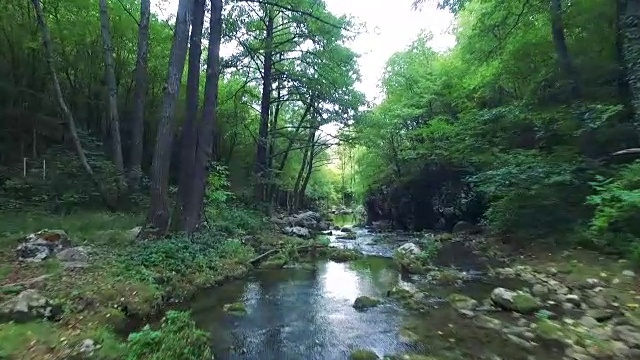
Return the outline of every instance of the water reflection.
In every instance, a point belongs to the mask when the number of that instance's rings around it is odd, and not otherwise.
[[[316,271],[293,269],[260,272],[247,281],[228,284],[204,294],[194,302],[193,310],[196,322],[202,327],[211,330],[214,349],[218,359],[345,359],[353,348],[369,348],[381,354],[395,353],[407,350],[407,344],[401,342],[397,335],[403,311],[392,304],[386,304],[365,312],[357,312],[352,306],[353,301],[360,295],[383,297],[389,288],[400,282],[399,275],[393,268],[390,259],[372,258],[370,262],[362,261],[349,264],[329,262],[319,264]],[[248,315],[241,317],[226,314],[221,310],[224,303],[242,301],[247,305]]]

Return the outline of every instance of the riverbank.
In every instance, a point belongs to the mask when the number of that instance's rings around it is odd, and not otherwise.
[[[257,213],[242,209],[231,209],[228,221],[219,221],[194,239],[176,236],[161,240],[143,241],[135,240],[136,228],[143,220],[138,214],[85,213],[63,216],[28,213],[5,213],[0,231],[0,303],[7,309],[0,324],[0,358],[19,359],[56,359],[89,354],[98,359],[121,359],[126,357],[127,350],[124,335],[135,329],[130,327],[158,316],[173,305],[187,300],[199,290],[209,288],[246,275],[252,266],[249,262],[261,253],[277,248],[293,250],[285,253],[273,252],[273,258],[264,257],[265,266],[281,265],[297,256],[293,251],[303,243],[308,245],[310,241],[282,235],[278,228],[267,222]],[[44,229],[63,230],[71,258],[53,257],[37,262],[18,261],[15,249],[25,240],[25,236]],[[21,300],[28,308],[27,314],[10,310]],[[50,317],[53,321],[46,321],[43,317]]]
[[[473,277],[465,267],[450,268],[460,262],[448,256],[438,259],[440,267],[426,269],[421,276],[428,281],[416,290],[394,289],[389,295],[419,313],[415,320],[404,325],[409,336],[432,345],[429,355],[439,359],[563,359],[584,360],[607,359],[640,359],[640,284],[634,268],[628,261],[606,256],[579,248],[550,252],[540,245],[517,250],[479,236],[457,236],[443,244],[436,258],[453,248],[458,248],[458,259],[478,257],[485,266]],[[430,301],[438,296],[445,303]]]

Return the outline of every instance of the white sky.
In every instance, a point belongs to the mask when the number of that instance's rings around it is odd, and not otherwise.
[[[338,16],[345,14],[355,17],[357,21],[365,23],[367,31],[356,38],[349,46],[360,55],[359,63],[362,79],[357,88],[366,94],[368,100],[377,102],[381,101],[381,93],[378,86],[387,60],[393,53],[404,50],[422,31],[429,31],[433,33],[434,37],[431,44],[435,50],[445,50],[455,45],[455,37],[449,31],[454,16],[447,11],[435,9],[435,5],[431,4],[427,5],[420,11],[412,11],[411,6],[412,0],[394,0],[392,7],[389,0],[325,0],[329,11]],[[163,19],[176,12],[178,0],[152,0],[152,9]],[[223,55],[231,53],[233,49],[223,49]]]

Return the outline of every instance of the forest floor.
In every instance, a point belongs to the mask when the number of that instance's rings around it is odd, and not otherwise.
[[[126,357],[126,334],[140,325],[142,321],[156,317],[169,307],[186,300],[199,289],[214,286],[232,278],[244,276],[250,267],[249,260],[267,250],[279,247],[294,246],[299,240],[281,235],[253,215],[254,228],[261,230],[252,234],[240,229],[213,229],[192,242],[180,236],[163,240],[145,241],[135,240],[130,230],[143,222],[140,214],[115,214],[96,212],[87,212],[64,216],[23,212],[0,214],[0,305],[27,289],[34,289],[62,311],[58,321],[8,321],[0,318],[0,359],[54,359],[69,358],[86,351],[87,340],[96,359],[121,359]],[[70,267],[54,257],[40,262],[22,262],[17,260],[15,249],[27,235],[43,229],[65,231],[73,247],[82,246],[89,249],[90,258],[86,266]]]

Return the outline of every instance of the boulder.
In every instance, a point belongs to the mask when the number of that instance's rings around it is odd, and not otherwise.
[[[79,247],[74,247],[63,250],[56,254],[56,256],[60,261],[65,262],[84,263],[88,262],[90,249],[89,247],[81,246],[77,246]]]
[[[302,227],[310,229],[317,229],[319,224],[322,220],[321,216],[317,213],[312,211],[308,211],[303,213],[291,216],[287,219],[290,224],[295,227]]]
[[[467,310],[467,311],[476,309],[478,306],[478,301],[475,300],[467,296],[453,293],[448,298],[448,302],[455,308],[459,310]]]
[[[397,249],[397,251],[406,255],[417,255],[421,254],[421,250],[416,244],[409,242],[404,244]]]
[[[535,298],[529,294],[522,292],[517,292],[498,287],[493,290],[490,297],[493,303],[506,310],[512,311],[523,314],[531,314],[542,308],[542,304]]]
[[[0,305],[0,321],[9,321],[24,322],[39,319],[54,319],[62,313],[62,306],[54,303],[42,295],[37,290],[29,289],[24,291]]]
[[[42,231],[27,235],[24,242],[19,245],[16,249],[16,254],[19,260],[33,262],[40,262],[62,250],[65,247],[69,245],[69,239],[65,232],[61,230],[40,230]]]
[[[359,311],[363,311],[370,308],[378,306],[380,304],[380,300],[366,296],[358,296],[360,297],[356,298],[352,306],[357,310]]]
[[[288,235],[295,236],[303,238],[310,238],[311,236],[309,229],[302,227],[296,226],[292,226],[294,227],[285,227],[283,230],[284,233]]]
[[[464,221],[459,221],[453,226],[452,233],[457,234],[464,234],[462,233],[471,234],[477,234],[481,231],[480,227],[471,223]]]
[[[640,330],[632,326],[626,325],[614,327],[612,331],[612,336],[614,340],[619,340],[629,347],[634,348],[640,349]]]

